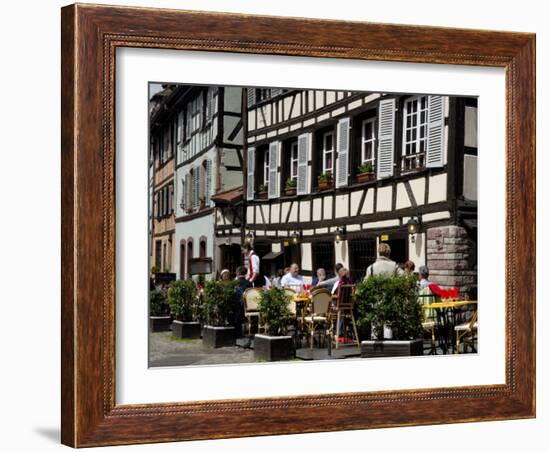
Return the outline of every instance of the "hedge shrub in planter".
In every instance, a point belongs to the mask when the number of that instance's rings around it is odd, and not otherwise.
[[[169,309],[165,292],[161,289],[155,289],[149,292],[149,312],[150,318],[149,325],[151,332],[169,331],[172,320]]]
[[[422,309],[418,299],[416,277],[406,275],[400,276],[374,275],[357,285],[356,292],[356,300],[358,312],[357,325],[362,329],[370,325],[376,336],[375,340],[362,341],[362,356],[366,357],[383,356],[397,356],[422,354]],[[389,327],[392,331],[393,340],[384,342],[383,335],[384,327]]]
[[[200,324],[198,320],[199,304],[196,285],[192,280],[178,280],[173,283],[168,291],[168,301],[172,314],[175,319],[172,325],[172,331],[174,336],[180,338],[187,338],[196,339],[200,338]]]
[[[229,324],[233,316],[237,284],[237,281],[206,281],[203,293],[203,312],[206,324],[203,331],[203,344],[210,347],[216,347],[231,346],[235,345],[235,328]]]
[[[289,298],[283,289],[277,288],[262,291],[258,305],[258,310],[261,321],[264,325],[265,329],[265,334],[256,334],[254,340],[254,350],[255,358],[259,360],[270,361],[276,361],[285,360],[293,358],[295,354],[294,343],[292,336],[288,335],[288,327],[292,318],[292,313],[288,308]]]

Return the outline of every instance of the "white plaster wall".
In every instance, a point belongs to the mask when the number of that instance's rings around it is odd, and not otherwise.
[[[361,214],[370,214],[374,212],[374,192],[375,188],[369,188],[362,208]]]
[[[325,196],[324,199],[324,215],[323,219],[325,220],[333,218],[332,217],[332,201],[333,201],[331,196]]]
[[[189,221],[180,223],[176,223],[175,232],[175,242],[173,243],[174,251],[174,270],[179,276],[180,262],[180,242],[183,238],[187,242],[188,238],[193,238],[193,257],[199,257],[199,241],[200,237],[205,236],[207,239],[207,257],[214,258],[214,213]],[[215,269],[215,262],[213,262],[212,268]]]
[[[303,270],[307,270],[311,271],[312,269],[312,254],[311,243],[305,242],[301,244],[301,254],[302,252],[301,265]]]
[[[340,195],[336,196],[336,200],[335,213],[336,218],[340,218],[349,216],[348,205],[349,205],[348,200],[349,195],[345,194],[347,195]]]
[[[447,186],[447,173],[429,177],[429,193],[428,202],[432,203],[444,201],[446,200]]]
[[[414,262],[416,271],[417,271],[419,267],[426,264],[426,258],[425,254],[426,244],[426,233],[419,233],[415,235],[415,242],[413,243],[409,237],[409,259]]]
[[[337,263],[341,263],[347,268],[349,268],[349,263],[348,244],[347,240],[345,240],[334,244],[335,250],[335,262]]]
[[[382,187],[378,189],[377,196],[377,204],[376,208],[377,212],[390,211],[392,206],[392,186],[385,186],[387,187]]]

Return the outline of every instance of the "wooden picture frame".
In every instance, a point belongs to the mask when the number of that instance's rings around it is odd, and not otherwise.
[[[76,5],[62,8],[62,394],[62,443],[75,447],[188,440],[492,420],[535,417],[535,38],[534,34],[275,17],[87,5]],[[119,47],[136,47],[336,58],[503,67],[506,71],[506,383],[499,385],[354,393],[200,402],[180,402],[140,405],[116,405],[115,400],[115,145],[114,120],[115,50]]]

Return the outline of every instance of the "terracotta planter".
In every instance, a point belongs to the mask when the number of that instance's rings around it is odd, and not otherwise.
[[[332,188],[332,180],[326,181],[318,180],[318,186],[319,190],[324,190]]]
[[[170,327],[172,322],[172,318],[168,315],[169,316],[150,316],[149,328],[151,332],[161,332],[170,331]]]
[[[364,183],[372,181],[375,179],[375,173],[373,172],[369,173],[362,173],[357,175],[356,178],[357,183]]]
[[[267,197],[267,192],[258,192],[257,194],[257,198],[262,199],[266,199]]]
[[[285,192],[284,190],[285,196],[295,196],[296,194],[296,189],[295,187],[293,188],[285,188]]]
[[[203,336],[202,340],[204,346],[212,348],[227,347],[236,345],[235,332],[235,327],[219,327],[207,325],[203,329]]]
[[[389,357],[410,356],[419,356],[423,355],[423,339],[417,339],[413,340],[400,341],[396,340],[369,340],[361,342],[361,357],[364,358]]]
[[[201,335],[201,328],[199,322],[184,322],[175,320],[172,324],[172,335],[177,338],[181,339],[185,338],[190,339],[200,339]]]
[[[254,355],[256,360],[263,361],[279,361],[291,359],[295,357],[295,351],[294,342],[292,336],[272,336],[260,334],[256,334],[254,337]]]

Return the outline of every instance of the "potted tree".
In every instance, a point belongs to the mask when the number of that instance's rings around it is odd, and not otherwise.
[[[261,184],[258,189],[257,196],[258,198],[263,199],[267,198],[268,187],[267,184]]]
[[[196,286],[192,280],[178,280],[173,283],[168,291],[168,301],[174,320],[172,323],[172,333],[174,337],[181,338],[199,339],[201,334],[200,323],[198,320],[198,314],[199,304]]]
[[[149,319],[150,331],[153,332],[169,331],[172,320],[170,314],[166,296],[164,290],[157,288],[150,291],[149,300]]]
[[[292,336],[288,334],[288,327],[292,317],[292,314],[288,307],[289,299],[287,295],[283,289],[274,287],[268,290],[262,291],[258,305],[258,310],[262,324],[264,324],[265,334],[255,334],[254,339],[254,355],[257,360],[266,361],[278,361],[292,359],[295,355],[294,342]]]
[[[227,346],[232,346],[236,344],[235,335],[235,328],[229,324],[232,317],[235,304],[236,290],[237,281],[215,281],[211,280],[205,282],[203,293],[203,313],[206,323],[203,330],[203,345],[215,348]]]
[[[375,176],[374,170],[372,162],[366,162],[358,166],[358,175],[357,173],[356,179],[357,183],[363,183],[368,182],[374,180]]]
[[[296,195],[297,186],[297,182],[296,179],[290,178],[288,178],[286,182],[285,189],[285,195],[288,196],[292,196]]]
[[[318,186],[319,190],[323,190],[328,189],[332,187],[332,173],[331,171],[327,171],[322,173],[322,174],[318,176]]]
[[[375,275],[368,278],[357,286],[355,294],[358,312],[357,325],[364,330],[369,324],[372,329],[371,340],[362,340],[361,345],[361,357],[411,356],[423,354],[422,308],[418,300],[416,276],[405,276]],[[391,330],[392,339],[384,339],[384,330]]]

